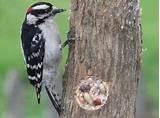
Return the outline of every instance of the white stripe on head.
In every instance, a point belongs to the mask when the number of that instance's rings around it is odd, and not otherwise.
[[[57,7],[53,6],[52,7],[53,11],[55,9],[59,9]]]
[[[41,5],[38,5],[33,7],[32,9],[36,10],[41,9],[45,9],[49,8],[49,6],[45,4]]]
[[[35,24],[38,19],[33,15],[29,13],[28,15],[27,13],[27,23],[30,24]]]

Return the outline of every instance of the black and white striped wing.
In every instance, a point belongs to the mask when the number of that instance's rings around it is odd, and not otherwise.
[[[40,99],[41,85],[43,73],[43,66],[44,50],[45,43],[40,30],[36,27],[32,26],[34,25],[29,25],[23,24],[21,39],[22,39],[22,45],[24,53],[26,64],[28,76],[28,78],[30,82],[34,87],[35,85],[37,95],[38,103],[40,103]]]

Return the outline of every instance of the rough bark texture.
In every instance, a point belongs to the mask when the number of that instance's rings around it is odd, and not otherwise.
[[[135,110],[136,97],[138,81],[140,78],[141,52],[141,36],[140,13],[139,0],[72,0],[71,13],[71,22],[70,26],[72,34],[71,38],[72,37],[79,37],[81,41],[75,41],[75,43],[70,46],[69,51],[69,55],[65,72],[64,77],[64,112],[62,116],[64,118],[135,118]],[[90,111],[84,110],[78,106],[76,102],[74,97],[75,89],[80,81],[88,75],[93,75],[105,81],[110,81],[112,84],[107,102],[101,109],[94,111]]]

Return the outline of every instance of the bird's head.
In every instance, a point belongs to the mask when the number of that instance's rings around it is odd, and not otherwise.
[[[59,9],[54,6],[51,4],[47,2],[40,2],[36,3],[30,6],[27,11],[26,15],[26,19],[30,24],[34,24],[36,21],[41,20],[45,20],[54,16],[58,13],[64,12],[66,10],[62,9]]]

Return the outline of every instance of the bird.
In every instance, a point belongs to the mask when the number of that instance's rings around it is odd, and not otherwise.
[[[59,64],[62,57],[62,48],[60,34],[58,27],[55,21],[54,22],[54,17],[59,13],[66,11],[65,9],[61,9],[56,7],[52,4],[47,2],[38,2],[33,4],[27,9],[27,10],[24,21],[21,28],[21,41],[25,63],[29,81],[34,87],[36,91],[37,101],[38,99],[38,104],[40,104],[41,91],[43,87],[43,85],[45,89],[51,102],[59,115],[60,115],[61,111],[62,111],[61,104],[61,98],[60,94],[62,91],[62,82],[60,81],[58,86],[58,79],[55,79],[57,75],[58,71]]]

